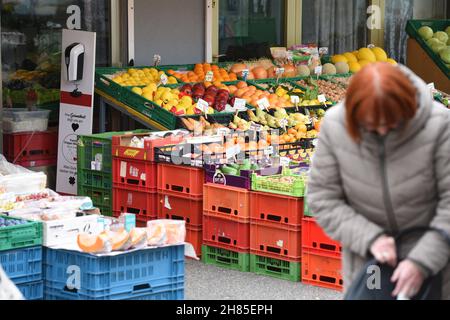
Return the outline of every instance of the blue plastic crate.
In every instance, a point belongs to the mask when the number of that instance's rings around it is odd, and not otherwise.
[[[37,247],[32,247],[14,250],[4,251],[0,251],[0,263],[8,276],[15,284],[20,284],[34,282],[42,280],[42,266],[43,252],[41,246],[35,246]]]
[[[39,282],[34,282],[21,284],[17,285],[17,287],[21,292],[26,300],[43,300],[44,294],[44,282],[42,281],[37,281]]]
[[[95,296],[82,293],[83,290],[71,290],[63,283],[45,281],[45,300],[184,300],[184,280],[180,280],[179,282],[174,282],[165,286],[155,287],[143,285],[137,285],[121,292],[115,291],[112,294],[111,290],[107,290],[95,292]]]
[[[45,249],[44,264],[45,292],[52,296],[62,296],[66,298],[87,300],[108,299],[113,299],[117,300],[135,298],[145,295],[180,289],[180,283],[184,285],[184,245],[160,248],[148,249],[130,252],[116,256],[104,257],[99,257],[92,255],[73,251]],[[78,290],[69,291],[67,284],[72,287],[78,281],[79,285]],[[79,278],[75,277],[78,271]]]

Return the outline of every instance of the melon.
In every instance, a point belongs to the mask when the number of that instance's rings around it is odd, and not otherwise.
[[[361,60],[366,60],[370,62],[376,62],[377,60],[375,55],[370,48],[361,48],[358,53],[358,59]]]
[[[332,64],[328,63],[324,65],[323,66],[322,73],[325,75],[335,75],[337,72],[336,67]]]
[[[443,63],[449,64],[450,62],[450,47],[448,47],[440,51],[440,55],[441,59],[445,62]]]
[[[131,245],[133,248],[145,246],[147,243],[147,232],[145,228],[135,228],[131,230],[130,235],[131,241]]]
[[[427,40],[427,42],[426,42],[429,47],[433,47],[431,46],[439,44],[441,43],[438,39],[434,38],[430,38],[432,39]]]
[[[121,251],[128,250],[131,246],[132,243],[130,235],[125,229],[123,229],[119,231],[105,231],[103,234],[108,237],[111,242],[113,251]]]
[[[389,63],[395,66],[399,64],[393,59],[390,58],[386,61]]]
[[[357,62],[350,62],[349,64],[349,68],[350,72],[355,73],[359,72],[361,69],[361,65]]]
[[[377,61],[380,62],[387,62],[388,57],[386,52],[382,48],[376,47],[371,49],[375,56]]]
[[[435,44],[431,46],[432,51],[435,53],[439,54],[441,50],[442,50],[446,49],[446,45],[442,43],[437,43],[439,44]]]
[[[427,26],[422,26],[418,31],[419,34],[425,41],[430,39],[432,38],[434,33],[432,28],[431,30],[431,28]]]
[[[97,235],[93,235],[85,233],[80,233],[77,238],[77,243],[80,248],[83,252],[95,254],[98,253],[106,253],[112,251],[112,244],[109,237],[103,234]]]
[[[300,77],[306,77],[310,76],[311,73],[309,68],[307,67],[309,66],[304,65],[300,65],[299,67],[298,65],[297,72]]]
[[[339,62],[335,64],[337,74],[344,74],[349,73],[350,69],[349,68],[349,64],[346,62]]]
[[[435,33],[433,37],[434,38],[438,39],[441,42],[445,44],[446,44],[449,39],[449,37],[446,32],[440,31],[439,31]]]
[[[339,62],[348,62],[348,59],[343,55],[336,55],[331,58],[331,59],[334,65],[335,64]]]
[[[356,56],[352,53],[351,52],[347,52],[343,54],[347,59],[349,63],[353,62],[357,62],[358,61],[357,56]]]

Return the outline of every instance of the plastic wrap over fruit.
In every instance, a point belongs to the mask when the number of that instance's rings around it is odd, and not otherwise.
[[[152,246],[173,245],[177,244],[181,244],[185,242],[186,234],[186,229],[184,221],[169,220],[156,220],[152,221],[149,221],[147,225],[148,241],[148,245]]]

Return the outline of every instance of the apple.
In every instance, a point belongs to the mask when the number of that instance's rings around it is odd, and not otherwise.
[[[209,106],[212,106],[215,102],[215,98],[209,95],[205,95],[203,98],[204,101],[208,102]]]
[[[191,84],[186,84],[182,86],[180,90],[181,93],[186,93],[184,94],[191,95],[193,90],[193,89]]]

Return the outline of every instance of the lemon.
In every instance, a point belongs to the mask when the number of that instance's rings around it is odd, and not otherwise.
[[[171,84],[177,84],[178,82],[175,77],[172,76],[168,78],[168,83]]]
[[[156,104],[160,105],[160,107],[163,103],[163,100],[159,99],[157,101],[156,99]]]
[[[143,93],[142,97],[143,97],[148,100],[152,101],[153,99],[153,93],[151,92],[146,92],[144,93]]]

